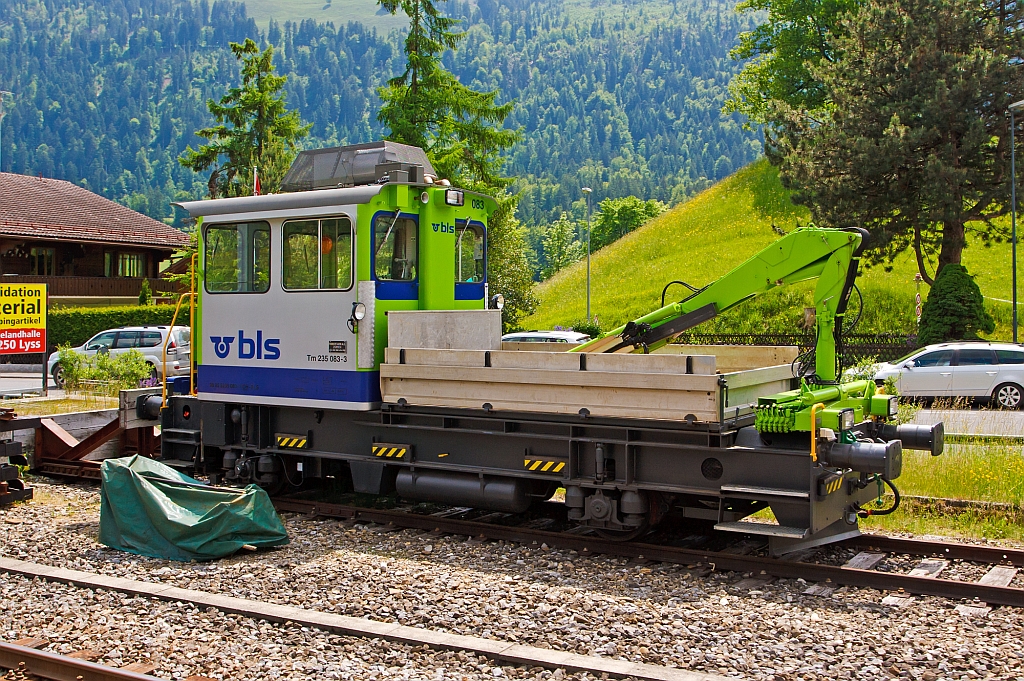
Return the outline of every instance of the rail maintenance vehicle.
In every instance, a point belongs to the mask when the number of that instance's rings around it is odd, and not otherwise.
[[[717,530],[766,535],[775,555],[857,535],[859,518],[874,512],[866,507],[887,486],[895,494],[904,448],[943,452],[943,427],[894,424],[898,400],[871,381],[842,382],[843,323],[866,237],[864,230],[797,228],[704,288],[688,286],[687,296],[567,352],[513,350],[501,344],[500,293],[488,290],[488,224],[497,202],[438,178],[422,149],[385,142],[301,152],[284,179],[281,194],[183,202],[199,231],[193,337],[193,378],[189,392],[139,399],[138,415],[161,420],[163,462],[229,484],[259,484],[272,493],[331,480],[351,491],[517,513],[563,489],[569,519],[609,537],[632,539],[672,515],[709,521]],[[815,279],[816,343],[809,354],[759,366],[727,361],[713,349],[667,344],[674,336],[774,287]],[[777,522],[761,522],[748,517],[769,507]]]

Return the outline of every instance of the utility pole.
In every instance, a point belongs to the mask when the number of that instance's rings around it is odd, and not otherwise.
[[[0,172],[2,172],[2,126],[3,120],[6,114],[5,105],[5,99],[9,97],[13,97],[13,93],[8,91],[0,91]]]
[[[1016,199],[1015,150],[1016,146],[1015,139],[1015,111],[1024,108],[1024,99],[1010,105],[1009,109],[1011,124],[1011,227],[1012,289],[1012,324],[1013,342],[1018,343],[1017,279],[1017,260]]]
[[[591,187],[583,187],[582,192],[586,195],[587,205],[587,262],[586,285],[586,316],[588,324],[592,321],[591,312],[591,204],[590,199],[592,191]]]

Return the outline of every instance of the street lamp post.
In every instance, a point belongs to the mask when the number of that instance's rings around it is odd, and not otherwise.
[[[591,313],[591,208],[590,197],[593,190],[589,187],[583,187],[582,192],[586,195],[587,205],[587,262],[586,285],[586,315],[588,324],[592,320]]]
[[[5,98],[13,96],[13,92],[4,91],[0,91],[0,161],[2,161],[2,124],[6,113],[4,105],[5,103]],[[0,172],[2,172],[2,163],[0,163]]]
[[[1012,320],[1013,342],[1018,343],[1017,283],[1017,256],[1016,205],[1015,146],[1015,113],[1024,107],[1024,99],[1010,105],[1009,110],[1011,121],[1011,252],[1012,264],[1011,268],[1012,274]]]

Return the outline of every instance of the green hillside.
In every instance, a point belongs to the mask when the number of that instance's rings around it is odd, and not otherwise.
[[[659,307],[663,285],[678,278],[698,287],[714,280],[779,237],[772,225],[787,232],[810,219],[805,209],[793,205],[779,182],[777,171],[763,160],[750,165],[592,256],[592,310],[606,330]],[[914,302],[916,269],[911,253],[904,253],[889,273],[880,267],[866,269],[858,280],[865,299],[865,311],[856,333],[915,332]],[[797,332],[805,305],[810,307],[813,282],[802,285],[777,289],[748,302],[700,327],[700,331],[727,333]],[[537,313],[523,321],[524,328],[541,329],[570,324],[585,317],[586,261],[573,265],[537,287],[540,304]],[[1011,298],[1009,245],[971,245],[965,252],[964,263],[976,278],[998,323],[994,338],[1010,338],[1010,305],[994,300]],[[681,298],[681,287],[672,287],[668,300]],[[927,297],[927,285],[922,285],[922,295]],[[853,300],[850,313],[857,309]]]

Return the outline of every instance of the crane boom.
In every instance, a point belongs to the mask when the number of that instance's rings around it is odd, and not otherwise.
[[[837,351],[837,337],[856,275],[860,255],[867,238],[866,230],[846,230],[809,227],[795,230],[753,256],[717,280],[680,301],[669,304],[574,348],[573,352],[650,352],[668,343],[673,337],[759,294],[779,286],[817,279],[814,297],[816,315],[815,382],[832,382],[837,380],[840,369]]]

